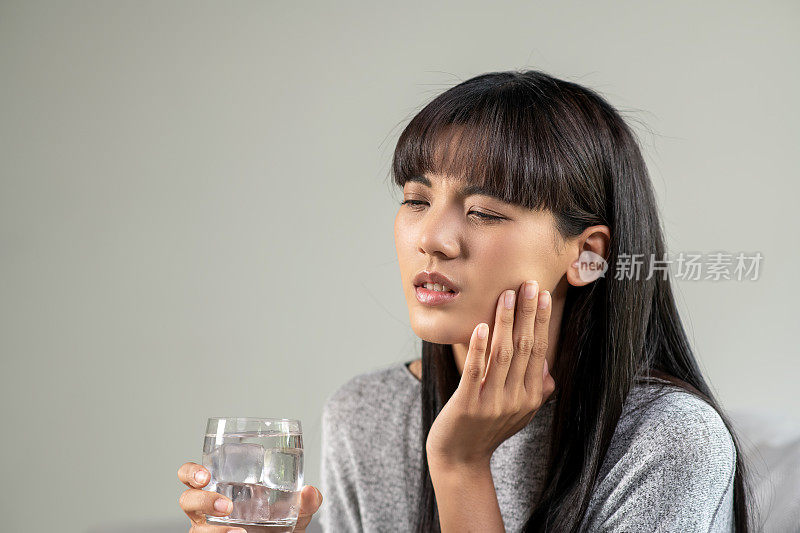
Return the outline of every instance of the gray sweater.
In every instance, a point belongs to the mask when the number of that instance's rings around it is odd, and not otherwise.
[[[736,454],[731,436],[716,411],[704,401],[671,385],[665,394],[637,413],[642,416],[638,424],[633,410],[658,388],[653,384],[634,386],[615,432],[583,522],[582,531],[623,532],[643,531],[698,532],[733,532],[733,478]],[[354,376],[326,399],[322,417],[322,480],[323,503],[317,515],[324,532],[411,532],[419,504],[421,465],[420,382],[403,362]],[[546,448],[552,426],[555,397],[544,404],[526,427],[502,443],[491,457],[491,471],[506,532],[520,532],[542,490]]]

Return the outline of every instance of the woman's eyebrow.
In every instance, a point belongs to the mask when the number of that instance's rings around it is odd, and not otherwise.
[[[504,201],[499,195],[494,193],[491,189],[482,185],[472,184],[461,188],[458,191],[462,197],[465,197],[473,195],[482,195],[494,198],[499,200]],[[407,178],[406,182],[418,182],[430,188],[432,187],[431,181],[425,176],[418,175]]]

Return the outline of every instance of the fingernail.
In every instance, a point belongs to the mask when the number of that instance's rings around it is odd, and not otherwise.
[[[547,359],[544,360],[543,371],[543,378],[546,378],[549,372]]]
[[[194,477],[197,483],[204,483],[207,481],[208,477],[208,473],[205,471],[199,471],[195,473]]]
[[[487,337],[488,333],[488,325],[484,324],[480,324],[478,327],[478,331],[477,334],[480,339],[484,339]]]
[[[525,285],[524,291],[524,295],[526,299],[532,299],[536,295],[538,286],[537,288],[538,283],[535,281],[528,281]]]
[[[318,504],[321,504],[322,500],[323,499],[321,494],[320,491],[315,488],[315,490],[317,494],[317,500]]]
[[[219,512],[230,512],[232,508],[232,502],[221,499],[217,499],[214,504],[214,508]]]
[[[545,290],[541,296],[540,296],[537,307],[540,309],[543,309],[547,307],[550,302],[551,297],[549,291]]]
[[[505,294],[505,308],[507,309],[511,309],[514,307],[515,291],[511,290],[507,290]]]

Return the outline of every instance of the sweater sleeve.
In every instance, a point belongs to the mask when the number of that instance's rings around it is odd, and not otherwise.
[[[347,425],[342,422],[346,419],[340,409],[341,405],[335,393],[323,406],[322,427],[321,481],[323,497],[323,502],[319,511],[319,520],[323,533],[354,532],[362,531],[362,526],[355,483],[354,462],[352,456],[352,446],[347,434]]]
[[[632,433],[632,440],[624,451],[608,450],[613,465],[600,471],[605,471],[595,488],[580,531],[624,532],[637,531],[729,533],[733,530],[733,485],[736,457],[736,450],[729,432],[715,409],[702,400],[686,392],[673,392],[658,400],[643,414],[642,422]]]

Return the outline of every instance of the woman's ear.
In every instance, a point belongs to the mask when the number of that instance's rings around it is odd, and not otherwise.
[[[596,225],[586,228],[582,234],[574,238],[570,243],[571,252],[567,256],[571,262],[568,266],[566,272],[568,282],[574,286],[584,286],[605,275],[608,269],[607,259],[610,251],[610,229],[604,225]]]

